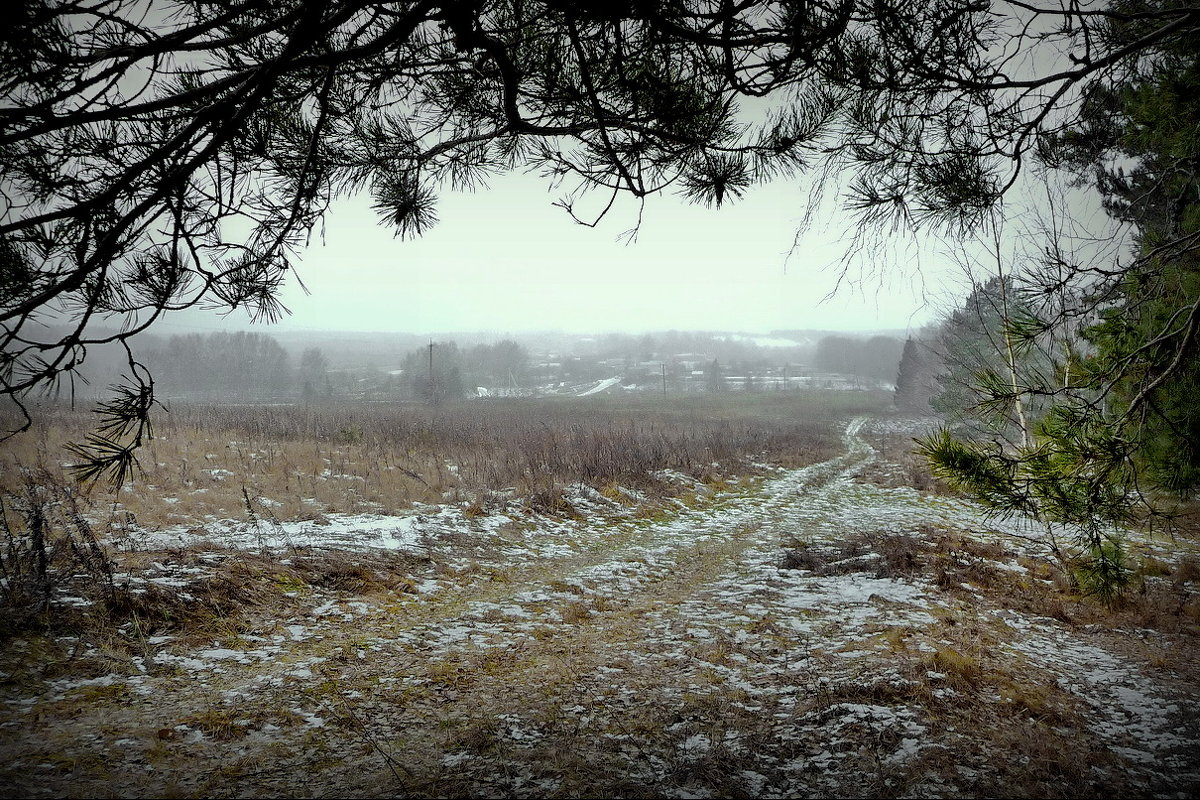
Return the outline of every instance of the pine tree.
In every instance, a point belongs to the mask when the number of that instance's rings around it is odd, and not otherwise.
[[[914,413],[928,413],[932,410],[931,401],[936,391],[936,377],[940,369],[940,361],[927,342],[909,337],[905,342],[897,372],[894,396],[894,403],[897,409]]]

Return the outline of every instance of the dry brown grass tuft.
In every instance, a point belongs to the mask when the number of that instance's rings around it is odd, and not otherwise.
[[[167,739],[176,738],[180,726],[199,731],[212,740],[220,742],[230,742],[245,738],[269,724],[279,727],[294,726],[302,722],[302,718],[296,714],[283,709],[238,706],[213,708],[181,718],[175,728],[160,729],[160,738]]]
[[[929,555],[936,548],[933,543],[916,535],[877,531],[848,537],[835,548],[817,548],[808,543],[795,541],[785,550],[781,564],[782,568],[808,570],[820,575],[836,575],[863,572],[873,573],[877,577],[911,577],[928,569]]]
[[[1046,561],[1020,557],[999,541],[981,541],[963,533],[927,528],[909,535],[883,531],[853,537],[835,547],[819,547],[796,541],[783,554],[782,566],[825,575],[858,572],[877,576],[928,580],[965,609],[1005,608],[1036,618],[1052,618],[1147,667],[1195,682],[1200,678],[1193,654],[1200,643],[1200,598],[1191,582],[1187,556],[1171,564],[1146,558],[1132,590],[1113,608],[1079,595],[1060,571]],[[908,688],[867,684],[839,691],[867,701],[887,703],[888,692],[930,697],[942,686],[955,690],[954,708],[993,715],[1000,710],[1019,719],[1038,721],[1048,727],[1083,727],[1075,701],[1055,686],[1023,673],[1025,668],[1000,656],[1002,643],[1014,634],[1011,630],[983,625],[973,613],[940,613],[941,623],[935,630],[919,632],[903,629],[882,629],[876,632],[879,647],[909,666],[904,670],[910,681]],[[1018,795],[1035,797],[1064,765],[1040,750],[1029,758],[1047,759],[1044,774]],[[1130,630],[1155,631],[1166,636],[1128,636]],[[914,643],[923,640],[927,653],[919,658]]]
[[[977,687],[983,677],[984,671],[979,658],[968,653],[963,653],[950,646],[944,646],[938,648],[931,656],[929,662],[931,668],[946,675],[949,684],[960,691],[969,691]]]
[[[1200,581],[1200,559],[1190,556],[1181,560],[1171,573],[1172,580],[1177,584]]]
[[[939,495],[957,495],[945,481],[933,475],[928,460],[918,453],[912,434],[872,432],[866,438],[882,457],[860,469],[857,479],[883,488],[912,487],[919,491]]]

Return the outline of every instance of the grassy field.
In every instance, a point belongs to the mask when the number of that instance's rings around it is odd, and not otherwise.
[[[4,645],[0,659],[0,789],[8,796],[238,796],[788,797],[799,796],[1186,796],[1200,785],[1200,697],[1195,656],[1200,635],[1200,547],[1190,535],[1138,541],[1132,593],[1115,609],[1078,596],[1034,541],[940,490],[909,450],[917,421],[888,417],[885,398],[849,394],[483,403],[440,408],[362,406],[349,408],[173,407],[144,456],[146,473],[131,490],[83,494],[65,480],[59,445],[86,430],[87,416],[62,412],[4,453]],[[285,546],[213,538],[216,531],[299,531]],[[393,525],[389,547],[370,537],[333,544],[333,532]],[[178,532],[173,544],[144,544],[164,527]]]
[[[324,513],[396,512],[419,502],[485,503],[493,492],[509,490],[535,504],[553,504],[564,486],[581,483],[600,489],[617,485],[655,493],[675,491],[654,474],[669,469],[714,482],[754,473],[756,462],[793,466],[826,457],[838,444],[832,420],[887,407],[887,395],[858,392],[809,394],[777,392],[754,395],[701,395],[535,400],[503,400],[450,404],[436,408],[401,404],[369,404],[328,406],[174,405],[156,418],[155,437],[139,455],[143,475],[113,498],[94,492],[96,499],[113,499],[142,526],[164,526],[246,514],[246,497],[265,500],[272,514],[282,519],[300,519]],[[14,492],[23,472],[38,469],[65,480],[63,443],[84,437],[95,417],[62,409],[44,412],[35,431],[3,445],[0,491]]]
[[[584,486],[651,516],[683,494],[692,499],[761,474],[765,466],[798,466],[827,458],[838,449],[837,420],[885,409],[890,398],[884,393],[844,392],[597,397],[583,399],[501,400],[447,404],[433,408],[416,404],[280,405],[194,405],[175,403],[155,416],[154,437],[140,450],[137,478],[118,490],[105,485],[79,486],[72,481],[67,443],[85,438],[97,418],[89,412],[58,406],[41,409],[34,430],[5,442],[0,453],[0,518],[8,542],[0,566],[7,581],[8,626],[28,617],[28,604],[54,577],[46,572],[44,545],[59,537],[64,546],[48,549],[60,572],[96,573],[109,553],[140,532],[201,529],[210,523],[325,521],[332,515],[400,515],[426,505],[460,508],[472,518],[515,504],[531,512],[567,517],[575,513],[568,492]]]

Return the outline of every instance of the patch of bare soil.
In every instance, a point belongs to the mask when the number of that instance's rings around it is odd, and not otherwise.
[[[849,425],[840,457],[647,511],[601,514],[576,496],[571,515],[492,509],[429,516],[409,549],[329,549],[308,545],[280,549],[186,548],[122,554],[127,607],[105,611],[126,621],[117,630],[89,623],[85,607],[66,625],[13,635],[4,645],[0,788],[6,796],[236,797],[516,796],[520,797],[1075,796],[1193,796],[1200,785],[1200,698],[1194,658],[1200,627],[1195,541],[1140,541],[1138,588],[1113,611],[1074,596],[1026,530],[988,520],[966,502],[905,484],[904,424],[860,419]]]

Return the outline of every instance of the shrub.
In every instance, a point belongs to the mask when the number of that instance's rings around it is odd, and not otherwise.
[[[70,583],[88,601],[112,602],[115,592],[111,559],[96,537],[81,509],[82,499],[75,488],[44,469],[23,469],[17,486],[0,491],[0,605],[4,612],[0,632],[8,634],[33,625],[50,623],[49,611],[56,594]]]

